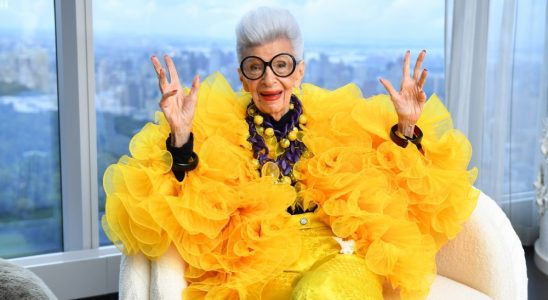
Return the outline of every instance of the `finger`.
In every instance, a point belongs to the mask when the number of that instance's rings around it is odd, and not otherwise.
[[[159,106],[162,108],[164,108],[167,103],[167,99],[170,97],[175,95],[176,93],[177,95],[177,90],[173,90],[166,93],[162,94],[162,97],[159,103]]]
[[[178,90],[176,89],[171,91],[170,91],[163,94],[162,95],[162,100],[172,96],[176,94]]]
[[[419,101],[421,102],[425,102],[427,98],[427,96],[425,92],[423,90],[419,95]]]
[[[165,55],[164,57],[169,73],[172,84],[173,83],[179,84],[179,79],[178,74],[175,67],[174,63],[171,57],[167,55]]]
[[[428,74],[428,70],[426,69],[424,69],[421,74],[421,76],[418,82],[418,85],[420,89],[422,89],[424,85]]]
[[[162,67],[162,69],[160,69],[158,77],[159,79],[159,84],[161,92],[164,93],[165,89],[166,90],[169,83],[168,83],[165,71]]]
[[[201,84],[199,75],[196,75],[193,80],[192,82],[192,86],[189,94],[193,102],[196,102],[198,97],[197,96],[200,87],[200,83]]]
[[[405,81],[405,78],[409,77],[410,63],[410,50],[407,50],[404,56],[403,71],[403,78]]]
[[[191,90],[192,93],[197,93],[199,89],[201,83],[199,75],[196,75],[193,80]]]
[[[390,95],[392,98],[396,98],[398,94],[396,90],[394,89],[392,85],[389,81],[382,78],[379,79],[381,83]]]
[[[160,71],[162,68],[162,66],[160,62],[157,57],[153,55],[152,57],[151,55],[151,60],[155,71],[158,77],[160,75]]]
[[[422,69],[422,65],[426,54],[426,50],[422,50],[417,58],[417,59],[414,70],[413,78],[416,80],[418,80],[420,70]]]

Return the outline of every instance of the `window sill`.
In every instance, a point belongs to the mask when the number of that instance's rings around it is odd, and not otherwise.
[[[118,292],[118,284],[119,268],[121,255],[118,249],[113,246],[107,246],[96,249],[73,251],[40,255],[34,256],[11,259],[9,261],[26,268],[30,270],[40,277],[59,299],[73,299],[113,293]]]

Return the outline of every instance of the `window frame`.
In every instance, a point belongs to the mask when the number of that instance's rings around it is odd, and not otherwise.
[[[54,0],[57,70],[61,180],[62,217],[63,227],[63,252],[15,258],[8,261],[29,269],[37,274],[60,299],[72,299],[114,293],[118,292],[118,280],[121,255],[115,246],[99,247],[98,197],[95,98],[95,81],[92,12],[92,0]]]
[[[61,168],[61,186],[62,196],[64,251],[94,248],[98,247],[97,212],[94,208],[97,204],[96,162],[95,111],[95,90],[91,1],[55,1],[58,89]]]

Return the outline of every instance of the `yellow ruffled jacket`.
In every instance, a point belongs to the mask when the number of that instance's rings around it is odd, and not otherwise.
[[[389,139],[390,127],[398,122],[390,97],[382,94],[364,100],[358,87],[351,84],[331,92],[306,83],[296,94],[301,99],[308,121],[304,129],[304,143],[314,155],[297,163],[294,172],[300,178],[301,190],[297,193],[292,186],[261,178],[252,163],[252,154],[245,117],[250,94],[236,93],[219,73],[207,77],[201,87],[193,127],[195,142],[194,149],[200,159],[198,168],[188,173],[182,182],[177,181],[171,171],[172,159],[164,144],[170,130],[162,113],[156,113],[156,123],[148,123],[130,142],[131,157],[125,156],[105,171],[104,183],[107,199],[103,226],[110,239],[128,256],[141,252],[151,259],[159,258],[172,243],[186,263],[185,278],[190,285],[184,292],[185,299],[243,299],[251,297],[249,290],[267,282],[299,259],[301,245],[295,227],[288,224],[290,216],[285,210],[299,197],[305,206],[311,203],[318,204],[316,214],[339,238],[356,240],[356,253],[363,258],[371,271],[386,278],[407,299],[424,298],[436,272],[434,255],[446,241],[456,236],[476,205],[478,193],[472,186],[477,173],[476,169],[467,170],[471,154],[471,145],[463,134],[453,129],[450,115],[435,95],[428,100],[418,124],[424,133],[422,155],[413,144],[403,149]]]

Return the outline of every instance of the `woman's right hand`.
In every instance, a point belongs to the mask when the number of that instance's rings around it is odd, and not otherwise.
[[[198,92],[200,85],[200,80],[199,76],[195,76],[192,82],[192,86],[188,95],[184,95],[183,89],[179,81],[179,78],[173,60],[167,55],[163,56],[170,75],[170,82],[168,82],[165,71],[157,57],[152,56],[151,60],[158,77],[160,90],[162,95],[159,105],[167,120],[171,129],[171,145],[178,148],[184,145],[188,140],[190,135],[198,96]]]

